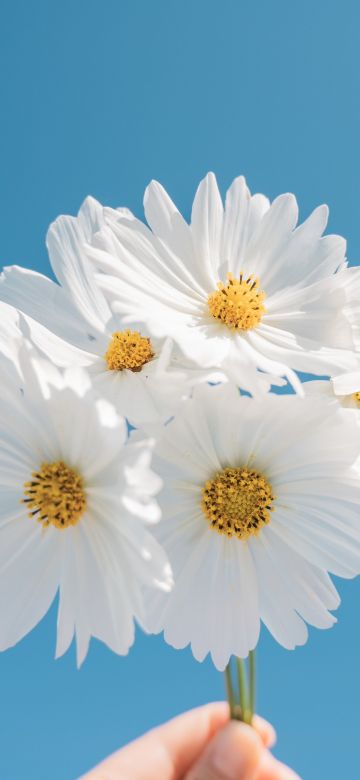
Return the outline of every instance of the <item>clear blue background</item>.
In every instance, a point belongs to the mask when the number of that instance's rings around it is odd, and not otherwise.
[[[331,206],[331,229],[346,236],[352,263],[360,258],[359,194],[360,92],[360,14],[358,2],[266,0],[53,0],[2,0],[0,38],[1,117],[0,122],[1,260],[49,272],[44,242],[46,227],[59,213],[75,213],[88,193],[113,206],[125,204],[141,215],[143,188],[153,176],[162,181],[187,215],[197,181],[212,168],[224,189],[239,172],[247,175],[251,188],[273,196],[288,189],[298,195],[303,216],[324,200]],[[160,639],[140,636],[129,657],[122,660],[94,642],[81,672],[76,671],[73,650],[55,663],[55,608],[22,644],[0,657],[0,777],[4,780],[72,780],[121,744],[181,710],[223,696],[223,681],[208,661],[199,666],[188,651],[175,652]],[[264,633],[261,640],[259,710],[273,721],[279,733],[277,752],[307,780],[359,778],[360,684],[359,647],[360,581],[339,583],[344,602],[338,613],[339,625],[329,632],[312,631],[307,646],[292,653],[283,651]]]

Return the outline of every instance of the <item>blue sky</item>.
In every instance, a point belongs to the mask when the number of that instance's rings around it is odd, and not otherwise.
[[[360,10],[356,1],[290,3],[286,0],[184,0],[180,2],[136,0],[37,0],[31,3],[15,0],[3,4],[0,29],[1,118],[0,177],[1,208],[0,263],[16,263],[49,272],[44,240],[48,224],[60,213],[75,213],[88,193],[110,205],[127,205],[141,216],[143,189],[152,177],[161,180],[186,215],[199,179],[210,169],[215,170],[223,191],[235,175],[244,172],[252,189],[272,196],[290,190],[297,194],[303,218],[319,203],[328,202],[331,210],[330,229],[347,237],[350,262],[357,265],[360,257],[359,197],[360,81]],[[223,696],[223,681],[208,661],[198,665],[187,650],[177,653],[159,638],[140,635],[128,658],[118,658],[95,642],[80,673],[76,669],[73,649],[61,660],[54,662],[56,616],[54,608],[39,627],[20,645],[0,657],[1,704],[0,709],[0,776],[5,779],[71,780],[115,748],[155,724],[184,709]],[[285,652],[263,631],[259,655],[259,710],[273,721],[279,732],[278,754],[309,780],[355,777],[358,754],[360,675],[358,659],[360,582],[338,583],[343,599],[337,627],[328,632],[311,631],[308,645],[292,653]]]

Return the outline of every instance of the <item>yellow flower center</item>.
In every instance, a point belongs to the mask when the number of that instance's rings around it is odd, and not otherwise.
[[[35,519],[45,527],[51,524],[60,529],[76,525],[85,512],[87,505],[83,480],[76,470],[69,467],[62,461],[57,461],[52,463],[43,463],[38,471],[32,473],[32,479],[24,484],[25,497],[22,501],[27,504],[29,516]]]
[[[235,279],[230,271],[227,275],[228,283],[218,282],[217,287],[219,288],[208,296],[208,305],[211,315],[215,318],[220,320],[230,328],[242,330],[246,331],[255,328],[259,323],[265,311],[263,303],[265,298],[265,293],[259,289],[259,280],[252,275],[245,279],[241,273],[239,279]]]
[[[243,540],[258,533],[260,529],[270,521],[270,514],[273,509],[272,505],[275,498],[270,484],[262,474],[246,467],[226,468],[215,475],[213,479],[206,482],[202,492],[202,509],[211,527],[219,533],[231,537],[235,536]]]
[[[120,371],[127,369],[136,372],[141,371],[142,367],[154,357],[154,352],[149,338],[141,336],[140,332],[128,330],[114,332],[106,352],[105,357],[109,370]]]
[[[357,392],[352,393],[352,397],[353,399],[360,408],[360,391],[355,391]]]

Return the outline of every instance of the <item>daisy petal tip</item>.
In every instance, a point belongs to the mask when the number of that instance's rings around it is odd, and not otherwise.
[[[73,638],[73,635],[70,640],[65,644],[59,644],[61,643],[57,642],[54,658],[56,659],[54,660],[59,660],[68,650],[72,642]]]
[[[211,658],[214,665],[218,672],[223,673],[225,670],[230,660],[230,656],[225,660],[222,658],[221,660],[216,657],[212,652],[211,654]]]
[[[144,203],[146,203],[153,192],[154,193],[155,193],[160,190],[162,191],[163,189],[162,184],[161,186],[160,182],[155,179],[151,179],[147,186],[145,190],[144,197]]]
[[[329,628],[330,628],[334,626],[338,623],[338,618],[334,615],[331,613],[329,613]]]
[[[245,188],[247,185],[246,181],[246,177],[242,174],[241,174],[237,176],[236,176],[232,183],[233,186],[236,186],[240,188]]]
[[[99,202],[91,195],[87,195],[84,199],[82,203],[80,208],[79,213],[80,214],[85,211],[91,210],[92,211],[101,211],[104,209],[103,208]]]
[[[319,210],[321,211],[324,218],[325,225],[326,225],[329,217],[329,208],[328,204],[324,203],[319,205]],[[344,239],[343,239],[344,241],[346,240]]]

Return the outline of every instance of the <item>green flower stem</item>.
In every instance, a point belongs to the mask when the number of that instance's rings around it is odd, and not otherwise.
[[[236,658],[237,670],[238,675],[239,697],[241,712],[242,716],[241,719],[245,722],[249,722],[248,717],[248,709],[249,711],[248,702],[247,686],[245,664],[243,659]]]
[[[256,700],[256,660],[255,649],[249,653],[249,723],[251,724],[253,716],[255,712]]]
[[[230,712],[230,719],[236,719],[236,707],[234,691],[232,680],[231,667],[231,658],[225,670],[225,676],[227,696],[229,704]]]
[[[225,670],[225,677],[227,694],[230,710],[230,715],[231,719],[243,721],[251,725],[255,710],[256,680],[256,673],[255,650],[249,653],[248,666],[243,659],[236,658],[237,679],[238,685],[234,687],[232,673],[232,663],[231,658]]]

